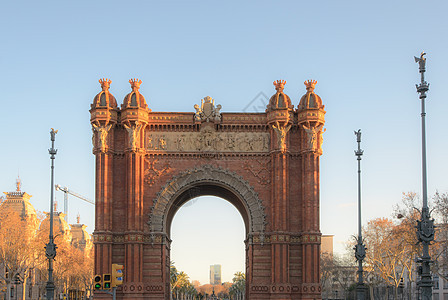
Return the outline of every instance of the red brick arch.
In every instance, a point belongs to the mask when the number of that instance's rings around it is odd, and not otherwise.
[[[257,194],[247,181],[240,176],[228,170],[210,165],[204,165],[190,170],[185,171],[178,175],[173,177],[161,190],[154,201],[149,218],[150,231],[155,234],[162,233],[169,233],[173,216],[182,205],[187,201],[195,197],[206,195],[211,195],[220,197],[229,201],[238,209],[242,216],[246,227],[246,234],[264,234],[266,219],[263,205]]]
[[[319,271],[320,261],[319,197],[319,158],[322,153],[322,138],[325,112],[320,98],[313,92],[315,81],[307,81],[307,92],[295,110],[293,101],[283,91],[285,81],[275,81],[277,91],[264,113],[227,113],[209,97],[202,99],[201,104],[193,106],[196,112],[154,112],[148,109],[144,98],[139,92],[140,80],[131,80],[132,92],[127,95],[120,109],[109,90],[110,80],[101,80],[103,91],[96,96],[90,110],[93,133],[93,152],[96,157],[96,205],[94,238],[95,250],[95,274],[110,273],[112,262],[125,265],[124,284],[117,290],[117,299],[170,299],[169,271],[170,263],[170,229],[172,220],[179,207],[188,200],[201,195],[215,195],[230,201],[240,211],[246,226],[246,299],[254,300],[269,299],[321,299]],[[96,292],[95,298],[110,298],[107,294]],[[100,101],[102,97],[108,101]]]

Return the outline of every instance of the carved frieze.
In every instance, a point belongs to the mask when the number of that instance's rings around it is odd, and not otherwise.
[[[145,145],[146,151],[188,152],[249,152],[268,152],[269,148],[269,133],[263,132],[218,132],[208,127],[199,132],[154,132],[146,131]]]

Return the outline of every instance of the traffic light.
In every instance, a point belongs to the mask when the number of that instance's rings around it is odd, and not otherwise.
[[[112,274],[111,286],[114,287],[118,286],[123,284],[123,265],[116,264],[112,264]]]
[[[101,290],[102,288],[102,276],[100,275],[95,275],[94,278],[94,289],[97,290]]]
[[[103,274],[103,289],[107,290],[110,289],[111,289],[111,274]]]

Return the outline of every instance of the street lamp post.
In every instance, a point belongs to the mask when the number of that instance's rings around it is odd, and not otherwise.
[[[428,300],[432,299],[432,288],[433,284],[430,269],[431,258],[429,254],[429,245],[434,239],[434,219],[431,219],[427,201],[427,181],[426,158],[426,137],[425,118],[426,114],[425,109],[425,103],[426,93],[429,89],[429,84],[425,81],[424,77],[426,61],[425,57],[426,53],[422,52],[419,58],[414,56],[415,62],[419,64],[419,71],[421,75],[421,83],[416,85],[417,91],[420,95],[421,103],[422,138],[422,189],[423,207],[421,213],[421,220],[417,221],[417,233],[419,241],[422,243],[423,251],[421,258],[417,260],[421,265],[421,279],[417,285],[421,288],[422,300]]]
[[[54,293],[55,287],[53,279],[53,262],[56,255],[56,250],[57,248],[54,242],[53,229],[53,201],[54,191],[53,193],[54,185],[54,161],[57,151],[54,147],[55,136],[58,131],[51,128],[50,134],[51,136],[51,147],[49,151],[51,162],[51,186],[50,209],[50,222],[49,243],[45,246],[46,252],[46,256],[48,259],[48,280],[46,286],[46,294],[47,300],[54,300]]]
[[[356,299],[361,300],[366,300],[366,291],[367,289],[363,281],[363,269],[362,262],[366,255],[366,248],[363,243],[362,235],[361,216],[361,156],[363,155],[363,151],[360,147],[361,139],[361,128],[357,131],[354,132],[357,137],[358,149],[354,151],[357,157],[358,165],[358,232],[357,243],[354,248],[355,252],[355,257],[358,262],[358,281],[356,289]]]

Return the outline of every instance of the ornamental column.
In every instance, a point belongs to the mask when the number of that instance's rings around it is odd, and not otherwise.
[[[313,92],[317,81],[313,80],[309,80],[304,82],[306,86],[307,92],[301,99],[297,111],[301,143],[300,150],[302,169],[301,181],[300,181],[302,193],[301,198],[302,238],[301,236],[302,248],[302,295],[303,299],[315,299],[320,296],[320,237],[321,237],[319,217],[319,158],[322,154],[323,132],[323,127],[325,123],[324,117],[325,113],[324,106],[320,97]]]
[[[289,295],[289,242],[284,238],[289,229],[288,221],[289,219],[289,184],[288,180],[289,176],[289,137],[288,133],[291,128],[293,120],[293,108],[290,98],[283,91],[286,81],[282,80],[278,80],[273,82],[277,92],[271,97],[266,111],[267,115],[267,121],[270,128],[271,140],[270,147],[271,163],[271,210],[271,259],[272,266],[271,283],[271,292],[278,295],[274,297],[284,297],[280,294]]]
[[[93,153],[95,156],[95,171],[96,175],[95,184],[95,229],[94,233],[95,257],[95,274],[99,274],[106,273],[111,263],[112,223],[112,210],[113,188],[112,180],[113,176],[113,162],[114,142],[114,133],[118,118],[118,111],[116,99],[109,91],[111,79],[99,79],[102,88],[101,92],[95,96],[90,111],[93,136],[92,135]]]
[[[121,120],[120,124],[124,133],[124,156],[125,164],[123,177],[124,181],[123,185],[124,191],[126,217],[125,218],[126,222],[124,235],[125,251],[124,266],[125,264],[126,274],[124,281],[123,292],[133,294],[126,297],[137,298],[137,294],[143,285],[143,235],[144,219],[143,215],[144,175],[144,134],[146,125],[148,122],[148,113],[149,111],[144,96],[138,91],[142,81],[137,79],[129,80],[133,91],[125,97],[122,106]]]

